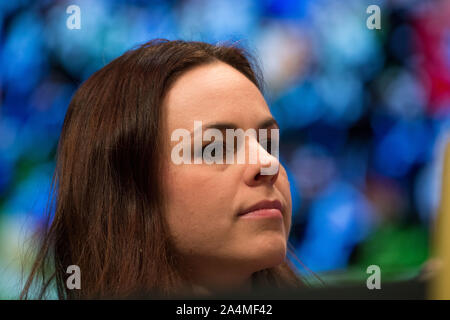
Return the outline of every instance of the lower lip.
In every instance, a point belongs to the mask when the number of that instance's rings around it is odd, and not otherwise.
[[[281,211],[277,209],[259,209],[261,210],[256,210],[239,216],[242,218],[273,218],[282,219],[283,217]]]

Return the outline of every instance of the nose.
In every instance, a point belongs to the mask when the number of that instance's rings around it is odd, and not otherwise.
[[[246,184],[250,186],[255,186],[264,184],[268,184],[272,185],[276,182],[279,173],[279,169],[278,150],[276,150],[276,155],[273,155],[266,150],[256,139],[250,138],[248,144],[247,150],[247,154],[251,151],[250,148],[254,148],[253,152],[256,151],[257,157],[256,163],[252,163],[247,160],[244,175],[244,179]]]

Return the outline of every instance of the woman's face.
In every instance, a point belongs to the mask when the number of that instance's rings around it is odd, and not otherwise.
[[[166,136],[171,146],[165,156],[167,165],[164,175],[167,198],[167,222],[177,250],[184,259],[185,271],[200,282],[216,285],[231,285],[249,277],[253,272],[276,266],[284,261],[291,222],[291,198],[286,170],[280,165],[273,175],[261,175],[261,166],[268,167],[267,162],[262,165],[261,161],[268,161],[278,164],[278,160],[267,152],[255,138],[246,138],[245,147],[247,158],[251,148],[258,151],[260,156],[257,162],[238,164],[236,160],[233,164],[175,164],[171,157],[172,148],[180,142],[171,140],[171,136],[175,129],[185,129],[192,133],[195,121],[201,121],[204,128],[212,124],[222,123],[246,130],[250,128],[258,130],[264,123],[270,137],[270,129],[278,128],[274,121],[267,121],[273,118],[262,95],[256,86],[241,73],[225,63],[217,62],[194,68],[178,78],[166,96],[164,105],[165,111]],[[281,217],[272,216],[268,217],[238,214],[263,200],[273,201],[278,200],[281,205]],[[203,140],[202,147],[211,142]],[[194,146],[192,135],[192,151]]]

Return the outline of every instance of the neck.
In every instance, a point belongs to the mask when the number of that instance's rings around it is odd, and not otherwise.
[[[189,268],[190,272],[189,278],[195,295],[209,296],[211,295],[229,292],[239,292],[241,293],[250,292],[252,288],[252,272],[243,272],[242,269],[230,267],[213,268],[211,265],[200,268]]]
[[[201,282],[193,282],[192,287],[195,295],[206,296],[230,292],[236,292],[243,293],[250,292],[251,288],[251,278],[248,278],[245,282],[237,284],[223,284]]]

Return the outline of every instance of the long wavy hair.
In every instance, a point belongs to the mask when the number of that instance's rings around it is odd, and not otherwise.
[[[72,98],[66,114],[57,150],[55,171],[52,180],[52,191],[43,227],[39,232],[39,248],[21,294],[22,299],[47,298],[49,288],[55,288],[59,299],[111,298],[122,298],[131,296],[139,292],[147,292],[168,297],[175,295],[189,282],[183,273],[165,221],[163,183],[161,175],[163,164],[161,155],[164,151],[165,139],[163,135],[163,100],[172,83],[183,73],[194,67],[216,61],[224,62],[241,72],[262,91],[261,73],[249,54],[237,45],[213,45],[201,42],[158,40],[149,42],[125,53],[96,72],[80,86]],[[291,286],[301,286],[302,282],[296,275],[287,259],[286,262],[276,267],[257,272],[252,276],[253,284],[266,284],[278,287]],[[66,288],[67,270],[68,265],[78,265],[82,271],[82,290],[70,290]]]

